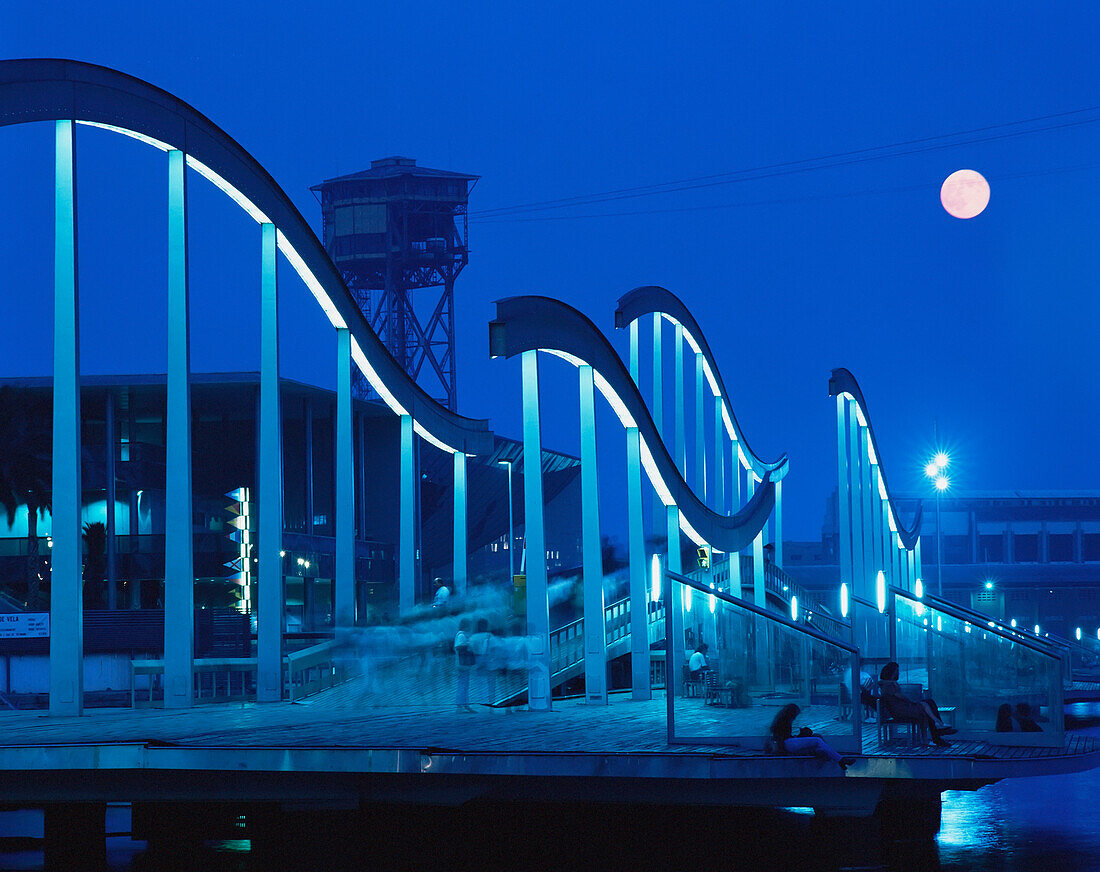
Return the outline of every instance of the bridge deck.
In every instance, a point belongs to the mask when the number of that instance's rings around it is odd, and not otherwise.
[[[760,751],[736,746],[672,745],[667,743],[664,693],[647,702],[635,702],[627,695],[614,695],[608,708],[588,707],[580,700],[561,701],[551,713],[519,712],[508,714],[480,706],[473,714],[455,711],[453,705],[372,707],[355,681],[299,703],[205,705],[186,710],[93,709],[80,718],[52,718],[39,711],[0,713],[0,771],[11,777],[29,771],[210,770],[349,773],[560,776],[678,779],[820,779],[835,782],[841,776],[837,767],[810,759],[769,756]],[[901,742],[880,746],[874,724],[864,724],[863,757],[849,771],[845,779],[907,779],[969,787],[1007,777],[1074,771],[1100,765],[1100,741],[1069,733],[1062,748],[1004,747],[976,741],[957,741],[947,748]],[[833,711],[815,706],[798,720],[828,734]],[[742,713],[760,729],[774,709],[763,707]],[[729,710],[707,711],[700,705],[700,717],[729,717]]]

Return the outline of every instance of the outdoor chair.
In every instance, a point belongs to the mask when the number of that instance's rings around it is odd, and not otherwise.
[[[878,739],[881,745],[891,741],[893,729],[901,727],[908,727],[910,745],[916,745],[919,741],[923,742],[927,740],[925,719],[912,720],[895,718],[887,712],[883,701],[880,696],[877,700],[877,713]],[[917,701],[922,700],[923,689],[920,684],[901,683],[899,687],[903,695],[912,700]]]
[[[704,681],[702,677],[693,677],[688,666],[685,664],[682,668],[682,680],[683,696],[686,698],[695,698],[702,697],[704,693]]]

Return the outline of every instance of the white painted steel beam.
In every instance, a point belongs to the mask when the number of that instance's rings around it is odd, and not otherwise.
[[[189,707],[193,698],[194,618],[194,596],[190,381],[186,163],[183,151],[171,150],[168,154],[168,281],[165,548],[164,704],[166,708]]]
[[[75,137],[73,121],[55,122],[54,317],[52,471],[52,532],[50,600],[50,643],[49,711],[51,715],[80,715],[83,709],[82,578],[80,391]]]

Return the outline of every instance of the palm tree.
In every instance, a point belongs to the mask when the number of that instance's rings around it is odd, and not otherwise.
[[[4,386],[0,388],[0,505],[10,527],[20,506],[27,506],[28,540],[26,571],[28,608],[39,609],[39,574],[42,568],[38,548],[37,522],[52,506],[52,411],[49,403],[28,390]]]

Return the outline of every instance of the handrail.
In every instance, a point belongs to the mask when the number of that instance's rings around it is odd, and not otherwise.
[[[692,579],[666,569],[664,573],[666,578],[691,587],[704,595],[714,596],[727,603],[733,605],[827,643],[841,648],[851,653],[858,654],[858,648],[835,637],[789,619],[784,616],[760,607],[748,601],[709,587]]]
[[[554,354],[577,366],[590,365],[594,370],[595,385],[609,402],[624,428],[637,427],[641,438],[642,466],[664,504],[679,507],[681,529],[698,545],[709,544],[723,552],[740,551],[748,545],[765,526],[774,506],[776,488],[769,471],[765,473],[751,500],[735,515],[729,516],[712,511],[687,483],[668,452],[645,402],[615,349],[589,319],[576,309],[560,301],[540,296],[517,296],[496,301],[496,317],[489,325],[489,348],[491,357],[511,357],[527,351],[543,351]]]
[[[781,481],[789,471],[789,460],[785,453],[777,461],[766,462],[753,452],[748,443],[733,411],[733,406],[713,354],[700,326],[686,305],[672,292],[660,286],[644,286],[633,289],[619,298],[615,314],[615,327],[622,329],[646,314],[658,314],[673,323],[682,327],[684,335],[691,347],[702,354],[704,370],[713,389],[722,399],[728,412],[728,431],[741,447],[745,457],[758,477],[762,477],[765,472],[772,472],[772,481]]]
[[[963,610],[941,600],[931,606],[922,598],[918,598],[912,593],[890,585],[887,591],[895,598],[900,597],[928,608],[943,612],[954,618],[971,624],[975,623],[972,617]],[[1011,632],[1004,632],[1000,628],[987,626],[986,619],[977,624],[986,632],[991,632],[1011,642],[1017,643],[1053,659],[1062,660],[1057,655],[1026,638]]]
[[[285,192],[253,156],[223,130],[183,100],[140,79],[106,67],[67,59],[0,59],[0,126],[47,120],[74,120],[135,138],[161,150],[179,149],[186,154],[188,164],[226,193],[258,223],[273,223],[278,230],[278,246],[308,287],[334,326],[348,328],[352,336],[352,358],[373,388],[396,414],[410,414],[420,435],[447,451],[479,455],[492,453],[493,437],[486,421],[459,416],[430,397],[402,368],[372,329],[315,233]]]
[[[946,600],[925,591],[924,600],[934,604],[938,608],[940,603],[947,605],[958,611],[971,615],[988,629],[994,625],[1000,628],[1006,634],[1019,636],[1023,639],[1041,645],[1047,645],[1068,651],[1068,644],[1062,644],[1053,638],[1038,636],[1016,627],[1012,627],[996,619],[963,605]]]
[[[894,502],[887,480],[884,463],[875,438],[866,401],[854,376],[848,369],[842,367],[833,369],[829,380],[829,396],[847,395],[856,403],[867,430],[869,442],[877,463],[888,505],[897,527],[897,533],[906,549],[911,550],[915,547],[919,537],[923,513],[923,504],[919,504],[912,525],[907,529],[902,526],[901,517]]]

